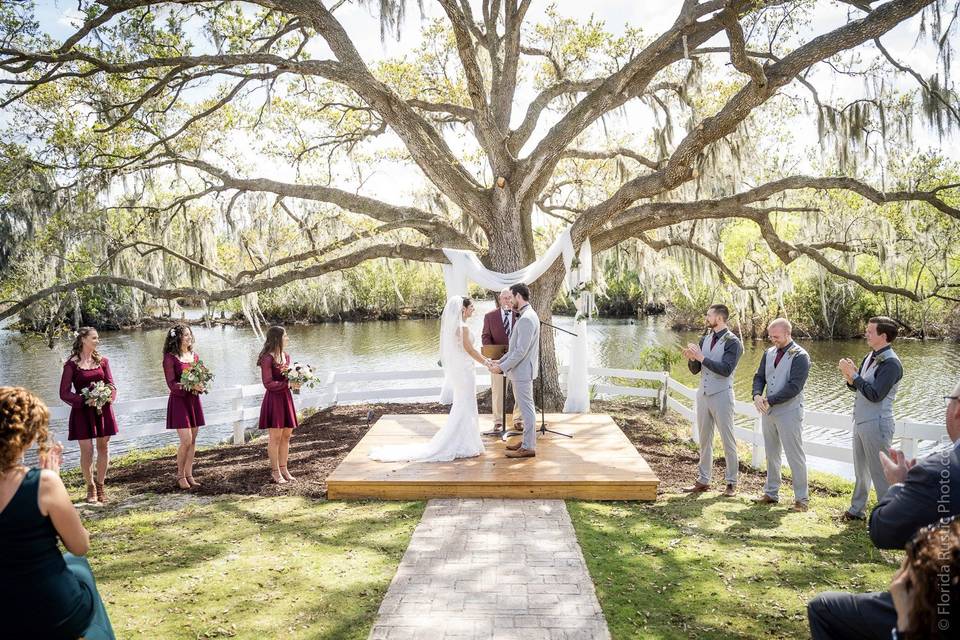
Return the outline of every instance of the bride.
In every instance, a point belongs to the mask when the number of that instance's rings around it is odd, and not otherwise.
[[[474,361],[485,365],[489,362],[474,347],[466,321],[474,312],[473,302],[469,297],[453,296],[447,302],[442,315],[440,346],[441,363],[444,371],[444,385],[440,402],[450,404],[452,394],[452,405],[446,424],[425,444],[393,445],[374,448],[369,455],[371,459],[384,462],[401,461],[438,462],[481,455],[484,451],[479,428],[476,395],[476,378]]]

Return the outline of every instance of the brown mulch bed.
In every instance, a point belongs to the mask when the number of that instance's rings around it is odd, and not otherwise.
[[[366,433],[368,412],[372,412],[370,424],[389,413],[411,414],[447,413],[449,408],[438,404],[397,404],[339,405],[314,414],[303,420],[291,439],[289,467],[297,481],[283,485],[272,484],[267,461],[267,439],[265,435],[243,445],[224,445],[196,452],[194,475],[201,485],[190,492],[202,495],[237,494],[256,495],[298,495],[315,498],[326,497],[326,479]],[[169,455],[111,471],[108,484],[126,494],[181,492],[176,482],[175,456]]]
[[[699,457],[697,447],[679,434],[689,434],[689,422],[675,414],[669,413],[661,419],[656,410],[621,401],[601,401],[593,403],[592,411],[596,413],[608,413],[621,428],[660,479],[659,493],[679,493],[682,487],[689,486],[696,480]],[[757,495],[761,492],[766,475],[747,466],[741,451],[738,492],[743,495]],[[722,457],[714,460],[714,490],[722,490],[723,475],[725,466]]]
[[[371,424],[385,414],[446,414],[450,409],[440,404],[420,403],[386,403],[338,406],[314,414],[303,420],[291,441],[289,466],[297,481],[280,486],[271,482],[268,468],[265,436],[242,445],[224,445],[197,452],[193,474],[203,485],[190,491],[202,495],[240,494],[249,495],[297,495],[323,499],[326,495],[326,479],[366,433],[369,411]],[[655,410],[626,401],[597,401],[593,406],[594,413],[609,413],[662,481],[658,493],[677,493],[695,480],[698,457],[696,447],[684,437],[690,428],[685,420],[673,413],[661,418]],[[109,484],[121,495],[182,492],[175,482],[175,457],[169,455],[111,470]],[[766,475],[747,466],[745,456],[741,455],[739,491],[741,495],[759,495]],[[717,458],[714,470],[714,489],[722,490],[723,459]],[[489,394],[480,398],[480,412],[489,412]],[[812,484],[811,491],[817,491],[818,487]]]

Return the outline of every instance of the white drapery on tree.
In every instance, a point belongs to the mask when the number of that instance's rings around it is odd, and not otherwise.
[[[570,350],[566,400],[563,411],[570,413],[589,413],[587,320],[590,314],[591,302],[592,251],[589,239],[584,242],[576,256],[568,228],[558,237],[540,259],[520,270],[509,273],[499,273],[486,269],[474,252],[444,248],[443,252],[451,263],[443,266],[447,296],[460,295],[466,296],[469,280],[487,289],[498,292],[503,289],[519,283],[529,284],[537,280],[553,263],[557,258],[562,256],[568,288],[574,293],[574,301],[577,309],[576,334]]]

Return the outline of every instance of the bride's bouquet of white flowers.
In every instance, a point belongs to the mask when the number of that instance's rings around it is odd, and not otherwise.
[[[84,399],[85,403],[96,408],[98,415],[102,415],[104,406],[108,404],[112,401],[113,388],[104,381],[98,381],[81,390],[80,394]]]
[[[294,362],[283,370],[283,374],[291,385],[295,385],[294,392],[298,392],[301,387],[312,388],[320,381],[310,365],[298,362]]]

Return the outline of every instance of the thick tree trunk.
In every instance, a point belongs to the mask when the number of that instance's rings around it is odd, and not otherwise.
[[[495,188],[492,199],[496,223],[488,237],[489,250],[487,263],[489,267],[499,272],[506,273],[521,269],[536,259],[531,226],[523,220],[529,220],[529,212],[522,213],[519,206],[511,197],[510,186],[508,182],[504,188]],[[563,407],[564,398],[559,384],[557,359],[554,344],[554,331],[544,326],[542,333],[540,356],[544,379],[544,403],[546,411],[559,411]],[[564,269],[556,264],[536,282],[526,283],[531,289],[531,305],[543,321],[552,323],[551,307],[562,282]],[[539,380],[535,388],[535,396],[539,406]]]
[[[541,326],[541,346],[540,357],[544,388],[544,410],[549,411],[561,411],[564,403],[564,394],[559,382],[558,362],[555,346],[556,331],[550,327]],[[531,284],[531,303],[543,322],[553,324],[552,309],[552,304],[558,293],[563,279],[563,269],[555,267],[547,271],[537,282]],[[538,380],[536,402],[540,401]]]

